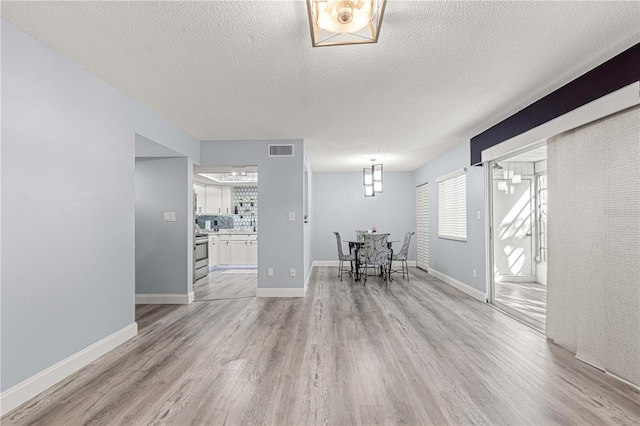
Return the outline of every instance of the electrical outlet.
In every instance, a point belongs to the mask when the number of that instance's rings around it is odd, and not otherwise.
[[[176,213],[174,212],[164,212],[164,221],[167,222],[175,222],[176,220]]]
[[[295,212],[291,211],[292,212],[288,212],[288,220],[291,221],[295,221]]]
[[[481,218],[481,212],[479,211],[477,211],[477,220],[480,220]]]
[[[273,268],[268,268],[267,271],[267,276],[273,276],[274,274]]]
[[[478,277],[477,276],[477,272],[476,269],[473,269],[472,273],[474,278]]]
[[[294,277],[296,276],[296,272],[295,268],[290,268],[290,272],[289,273],[290,277]]]

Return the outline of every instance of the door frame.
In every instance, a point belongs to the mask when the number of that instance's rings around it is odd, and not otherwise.
[[[539,329],[527,316],[495,301],[494,247],[493,210],[493,164],[534,149],[546,145],[546,138],[537,142],[506,153],[496,158],[483,162],[485,191],[485,235],[486,265],[486,289],[487,303],[506,314],[538,331],[544,333],[544,330]]]

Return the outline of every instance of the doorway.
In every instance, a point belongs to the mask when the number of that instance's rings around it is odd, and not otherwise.
[[[546,315],[546,280],[547,226],[546,144],[524,152],[520,152],[489,163],[491,223],[491,237],[492,270],[490,300],[496,307],[539,330],[544,330]]]
[[[258,243],[259,235],[258,212],[259,207],[258,186],[258,173],[257,166],[248,165],[236,166],[194,167],[194,190],[195,234],[208,236],[208,273],[194,282],[195,301],[256,297],[257,287]]]

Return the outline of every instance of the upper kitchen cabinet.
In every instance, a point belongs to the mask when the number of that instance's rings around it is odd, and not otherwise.
[[[205,189],[205,185],[194,183],[194,191],[196,197],[194,201],[194,209],[196,214],[205,214],[206,210],[205,202],[206,196]]]
[[[233,214],[233,192],[231,186],[221,186],[222,191],[221,198],[222,196],[221,206],[221,210],[223,214]]]
[[[211,215],[222,214],[222,190],[220,186],[216,185],[206,185],[206,209],[205,213]]]
[[[205,185],[206,204],[205,202],[206,208],[203,208],[203,213],[208,215],[233,214],[233,205],[232,186],[209,185]]]

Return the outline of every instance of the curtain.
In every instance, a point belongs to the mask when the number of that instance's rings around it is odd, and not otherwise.
[[[549,139],[547,143],[548,181],[548,284],[546,332],[548,337],[576,354],[578,358],[636,385],[640,385],[640,107],[636,106]]]

